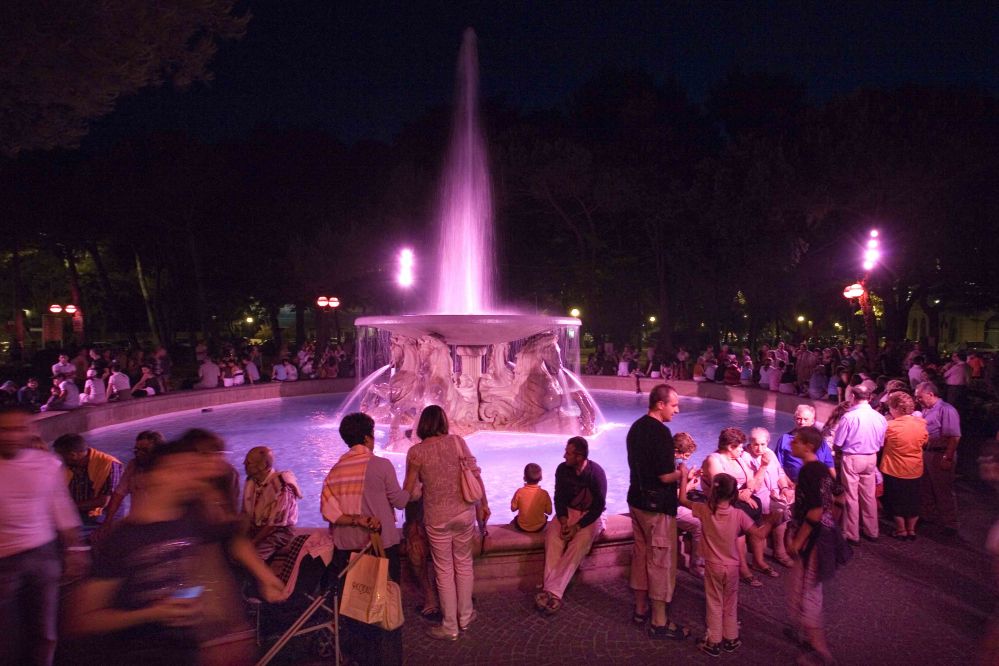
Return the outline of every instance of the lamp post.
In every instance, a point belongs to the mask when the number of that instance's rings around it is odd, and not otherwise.
[[[319,296],[316,301],[320,317],[321,331],[319,343],[320,350],[324,347],[328,336],[326,332],[326,322],[325,318],[328,311],[333,311],[334,317],[337,343],[339,343],[341,334],[337,311],[340,305],[340,301],[338,297],[333,297]]]
[[[881,257],[879,234],[878,229],[871,229],[863,255],[862,267],[864,271],[864,276],[860,281],[846,287],[842,295],[849,300],[858,299],[864,320],[867,354],[871,370],[877,358],[878,351],[876,325],[873,308],[867,284],[871,273],[877,265]]]

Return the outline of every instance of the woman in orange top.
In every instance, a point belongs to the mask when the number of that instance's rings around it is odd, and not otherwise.
[[[928,440],[926,422],[921,418],[912,415],[915,405],[913,398],[903,391],[897,391],[889,395],[888,406],[892,419],[888,421],[880,470],[884,478],[884,495],[882,500],[886,510],[894,516],[895,526],[894,539],[915,541],[920,501],[920,480],[923,473],[923,448]]]

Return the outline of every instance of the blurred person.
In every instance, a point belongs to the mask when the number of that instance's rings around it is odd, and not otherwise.
[[[541,467],[535,463],[530,463],[525,466],[523,476],[524,486],[518,489],[511,500],[511,512],[517,512],[511,523],[517,530],[524,532],[539,532],[547,525],[547,516],[552,515],[553,509],[551,497],[539,484],[543,477]]]
[[[282,599],[283,584],[257,556],[249,540],[239,534],[234,524],[208,521],[197,508],[199,499],[211,490],[212,480],[219,475],[220,459],[200,453],[193,438],[164,444],[153,452],[146,475],[148,484],[143,498],[96,549],[92,577],[74,591],[66,625],[74,635],[87,638],[87,649],[81,660],[96,664],[194,664],[199,659],[199,629],[205,621],[205,601],[199,597],[207,591],[202,582],[202,547],[225,544],[228,555],[256,578],[262,597],[271,602]],[[239,609],[233,606],[227,613],[239,613]],[[242,662],[233,654],[231,663]]]
[[[293,382],[299,380],[299,372],[297,367],[292,362],[290,358],[284,358],[282,362],[285,377],[283,381]]]
[[[243,371],[245,382],[252,385],[261,382],[261,377],[258,366],[253,362],[249,356],[244,355],[241,359],[241,363],[243,367]]]
[[[880,534],[877,511],[875,471],[877,467],[877,456],[883,445],[887,422],[881,414],[873,410],[869,401],[870,389],[866,383],[862,383],[853,387],[853,402],[836,427],[832,446],[839,462],[840,478],[844,491],[843,533],[850,545],[858,545],[861,537],[875,542]]]
[[[111,371],[107,387],[108,398],[110,401],[131,399],[131,382],[129,376],[122,371],[121,365],[117,362],[113,362],[110,367]]]
[[[213,389],[219,386],[221,374],[220,368],[213,358],[206,356],[199,366],[198,375],[198,381],[192,387],[196,389]]]
[[[431,628],[427,633],[432,638],[443,640],[456,640],[460,631],[468,627],[477,618],[472,599],[474,580],[472,557],[476,520],[485,524],[491,514],[485,488],[476,462],[463,438],[450,434],[447,416],[441,407],[429,404],[421,413],[417,427],[417,436],[422,440],[408,450],[405,489],[411,496],[418,482],[422,483],[426,531],[430,542],[443,618],[442,624]],[[465,501],[461,488],[462,464],[474,473],[482,489],[482,500],[478,505]]]
[[[40,411],[69,411],[80,407],[80,393],[72,374],[65,374],[60,377],[53,380],[53,387],[52,394],[46,403],[40,407]]]
[[[922,383],[928,381],[928,376],[926,371],[923,366],[925,359],[923,355],[917,355],[913,358],[912,363],[907,372],[909,383],[912,390],[914,390]]]
[[[801,646],[815,651],[815,658],[803,655],[804,663],[835,663],[826,640],[823,617],[823,583],[829,576],[827,541],[822,538],[822,532],[831,533],[837,528],[833,512],[833,478],[824,464],[819,462],[815,454],[822,441],[822,433],[813,427],[803,427],[796,430],[792,443],[792,453],[804,462],[800,471],[788,534],[787,550],[794,562],[787,580],[787,596],[790,625],[784,634]]]
[[[29,377],[25,385],[18,390],[17,397],[18,405],[33,412],[38,412],[43,403],[39,389],[39,383],[37,378],[33,377]]]
[[[441,623],[442,617],[434,575],[429,539],[426,534],[422,498],[406,503],[403,531],[406,555],[413,573],[413,577],[423,597],[423,602],[418,611],[422,618],[435,623]],[[418,486],[413,493],[418,496],[422,496],[422,488]]]
[[[156,395],[158,383],[157,379],[151,365],[147,363],[143,363],[140,367],[140,375],[138,379],[131,388],[130,392],[132,397],[150,397]]]
[[[398,583],[401,579],[401,565],[399,555],[400,534],[396,527],[394,509],[405,507],[411,494],[400,487],[392,461],[374,455],[374,420],[369,416],[360,412],[349,414],[342,419],[339,428],[340,436],[349,448],[331,469],[324,482],[321,500],[322,515],[332,526],[335,549],[332,570],[338,573],[348,566],[351,553],[358,553],[367,546],[372,532],[380,533],[388,562],[389,578]],[[348,650],[352,657],[365,663],[401,663],[401,628],[387,633],[376,627],[343,618],[344,622],[353,629],[359,647]]]
[[[633,619],[638,623],[650,622],[648,632],[652,639],[684,640],[691,631],[671,618],[670,607],[676,587],[677,551],[677,492],[681,472],[675,460],[675,442],[667,424],[680,409],[678,392],[668,384],[658,384],[650,390],[648,411],[631,425],[626,438],[629,473],[628,503],[634,539],[629,585],[634,595]]]
[[[923,382],[916,389],[915,398],[922,407],[922,417],[925,421],[929,439],[924,451],[924,468],[920,493],[922,506],[920,513],[922,520],[937,523],[948,537],[956,536],[958,527],[956,498],[953,491],[955,459],[961,436],[960,417],[956,408],[939,397],[937,386],[931,382]]]
[[[303,497],[294,474],[288,470],[279,472],[274,470],[274,454],[268,447],[260,446],[251,449],[243,460],[247,478],[243,493],[242,515],[248,529],[247,535],[262,560],[268,561],[292,540],[298,517],[298,501]]]
[[[146,476],[154,451],[165,444],[165,439],[161,433],[149,430],[138,433],[133,450],[134,458],[126,464],[120,480],[114,489],[106,510],[103,525],[91,536],[91,541],[99,540],[108,534],[111,526],[119,517],[119,513],[126,497],[130,497],[133,505],[140,500],[147,484]]]
[[[893,517],[895,524],[894,539],[916,540],[916,526],[919,519],[921,478],[923,474],[923,449],[929,439],[926,422],[923,418],[914,416],[915,403],[912,397],[900,390],[889,395],[888,404],[891,417],[887,424],[880,467],[884,480],[884,493],[882,501],[887,513]]]
[[[286,367],[284,361],[280,361],[276,363],[275,362],[272,368],[271,381],[280,382],[288,381],[288,376]]]
[[[80,398],[81,405],[86,404],[95,405],[107,403],[107,395],[105,387],[104,380],[100,378],[96,369],[92,367],[87,370],[87,379],[84,386],[84,390]]]
[[[676,521],[678,529],[691,534],[690,573],[700,578],[704,577],[704,565],[701,522],[688,507],[680,503],[677,507],[677,514]],[[697,448],[696,442],[690,434],[685,432],[679,432],[673,437],[674,445],[674,458],[677,464],[685,464],[690,459]],[[692,491],[704,495],[700,485],[701,469],[695,469],[688,475],[688,493]]]
[[[0,642],[0,664],[49,665],[53,660],[57,638],[57,612],[60,575],[73,579],[83,574],[87,565],[86,548],[81,541],[79,515],[69,495],[58,457],[30,445],[33,433],[28,412],[13,408],[2,408],[0,413],[0,508],[0,630],[5,635]]]
[[[60,353],[57,362],[51,366],[51,371],[53,378],[61,378],[65,375],[75,375],[76,369],[74,365],[69,362],[69,356],[65,353]]]
[[[945,365],[942,370],[943,379],[946,386],[946,402],[959,409],[963,409],[967,386],[971,377],[971,370],[966,361],[966,355],[964,351],[952,353],[950,362]]]
[[[235,519],[239,513],[240,473],[225,458],[226,446],[224,440],[215,433],[204,429],[194,428],[183,433],[179,440],[183,446],[193,448],[215,460],[216,475],[211,479],[210,492],[201,495],[207,519],[219,522],[227,522]]]
[[[12,407],[17,405],[17,396],[19,389],[16,383],[10,380],[8,380],[0,384],[0,407]]]
[[[545,559],[542,589],[535,598],[536,606],[548,615],[556,613],[561,607],[565,590],[579,566],[604,528],[603,512],[606,506],[607,481],[604,470],[596,463],[590,460],[588,443],[584,438],[577,436],[569,439],[564,452],[564,462],[557,467],[555,475],[555,515],[545,530]]]
[[[808,397],[813,400],[821,400],[827,396],[828,380],[825,366],[820,363],[815,366],[807,385],[808,386],[807,393]]]
[[[170,389],[170,383],[172,372],[172,360],[165,346],[161,345],[156,349],[153,358],[153,372],[156,378],[158,393],[162,394],[167,393]]]
[[[71,497],[75,503],[85,526],[97,526],[102,520],[114,490],[119,483],[123,472],[123,465],[117,458],[88,446],[84,438],[78,434],[66,434],[57,438],[53,444],[53,450],[62,459],[65,466],[64,475]]]

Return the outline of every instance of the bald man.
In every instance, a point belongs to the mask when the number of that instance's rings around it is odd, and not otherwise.
[[[244,461],[247,478],[243,495],[242,515],[248,530],[248,536],[262,560],[267,561],[291,541],[298,514],[298,501],[302,496],[293,472],[288,471],[276,472],[274,468],[274,455],[268,447],[258,446],[248,452]]]

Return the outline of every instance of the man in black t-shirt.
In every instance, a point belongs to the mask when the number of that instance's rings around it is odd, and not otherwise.
[[[630,473],[630,483],[627,497],[634,533],[634,545],[629,585],[635,592],[634,620],[639,624],[650,618],[649,636],[653,638],[685,639],[689,630],[669,620],[668,608],[674,593],[677,564],[677,530],[676,526],[677,484],[681,476],[674,459],[674,444],[670,430],[666,425],[679,410],[678,393],[666,383],[653,387],[649,397],[649,411],[632,425],[627,436],[627,450]]]

